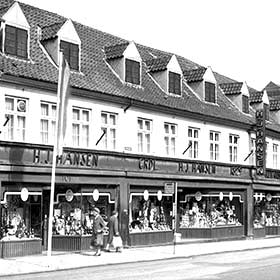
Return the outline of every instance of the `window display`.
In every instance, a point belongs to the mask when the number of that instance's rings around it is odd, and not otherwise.
[[[41,202],[38,195],[30,196],[25,200],[27,201],[22,201],[21,196],[17,194],[15,195],[10,195],[10,194],[6,196],[6,200],[4,204],[2,204],[2,214],[1,221],[2,227],[1,231],[2,241],[15,240],[25,238],[33,238],[41,236]]]
[[[260,200],[255,194],[254,215],[254,228],[257,228],[267,226],[280,226],[280,196],[276,195],[272,195],[269,193],[265,195],[263,194],[260,198]]]
[[[160,202],[157,198],[156,195],[154,196],[149,195],[146,201],[142,195],[133,195],[132,193],[130,216],[130,223],[129,227],[131,232],[163,231],[170,230],[172,229],[172,196],[163,196]]]
[[[227,225],[237,226],[241,225],[241,204],[238,197],[232,197],[232,201],[227,197],[220,197],[220,194],[215,195],[203,194],[200,193],[195,195],[184,195],[184,199],[179,202],[179,206],[180,228],[209,228],[221,226],[229,226]]]

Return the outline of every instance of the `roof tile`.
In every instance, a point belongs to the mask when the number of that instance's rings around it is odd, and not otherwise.
[[[241,93],[241,89],[243,84],[242,82],[237,82],[233,83],[227,83],[219,84],[220,88],[223,90],[224,94],[229,95],[236,95]]]
[[[257,92],[252,92],[251,91],[249,100],[250,104],[253,103],[261,103],[262,101],[263,96],[263,92],[261,92],[255,91]]]
[[[145,62],[150,72],[162,71],[167,69],[167,66],[171,58],[170,56],[162,56],[164,57],[160,57],[147,60]]]
[[[188,70],[184,70],[183,73],[185,79],[188,83],[202,81],[203,79],[203,77],[207,69],[208,68],[203,67],[199,67],[199,68]]]
[[[107,59],[111,59],[118,58],[122,57],[124,52],[129,44],[130,43],[127,42],[123,43],[114,45],[106,46],[105,45],[104,50],[106,58]]]

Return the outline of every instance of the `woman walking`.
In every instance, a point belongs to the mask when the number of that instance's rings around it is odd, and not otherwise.
[[[114,210],[112,213],[112,215],[109,219],[108,224],[109,231],[108,242],[106,247],[106,251],[110,252],[110,247],[111,245],[116,248],[116,252],[121,252],[122,243],[121,238],[119,234],[118,223],[118,212]],[[117,239],[117,243],[116,241]]]

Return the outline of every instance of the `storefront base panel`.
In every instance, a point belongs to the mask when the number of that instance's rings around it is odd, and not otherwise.
[[[266,233],[266,235],[280,235],[280,226],[267,226],[265,227]]]
[[[263,228],[254,228],[253,230],[254,238],[264,238],[266,235],[266,230],[263,226]]]
[[[52,241],[52,250],[57,251],[73,251],[90,250],[91,241],[92,237],[91,235],[85,236],[76,236],[60,235],[56,235],[58,236],[53,236]],[[104,235],[104,247],[106,246],[108,237],[107,235]]]
[[[244,226],[230,226],[226,227],[206,228],[195,228],[179,229],[179,231],[182,235],[182,239],[195,238],[225,238],[240,237],[244,236]]]
[[[5,241],[1,241],[0,244],[0,253],[2,258],[7,258],[24,256],[28,255],[41,254],[42,252],[42,240],[40,239],[33,239],[29,240],[21,240]]]
[[[164,244],[171,243],[173,240],[173,232],[171,231],[159,231],[155,232],[148,232],[134,233],[130,233],[130,246],[144,246],[158,244]]]

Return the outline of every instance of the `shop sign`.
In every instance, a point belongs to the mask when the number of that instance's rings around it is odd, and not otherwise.
[[[195,193],[195,197],[196,201],[201,201],[202,197],[201,191],[200,193],[199,191]]]
[[[65,194],[65,197],[67,202],[71,202],[73,199],[74,195],[71,189],[68,189]]]
[[[216,166],[212,164],[204,163],[200,163],[196,162],[192,163],[180,162],[178,164],[178,171],[180,172],[189,173],[208,174],[216,174]]]
[[[174,194],[175,192],[175,183],[165,183],[164,188],[164,193],[169,194]]]
[[[144,199],[146,202],[149,198],[149,194],[148,190],[144,190],[143,197],[144,195]]]
[[[265,132],[265,124],[264,111],[262,110],[257,110],[256,113],[256,174],[259,175],[265,175],[265,155],[266,151]]]
[[[154,159],[146,158],[140,158],[139,161],[139,169],[141,170],[145,170],[152,171],[156,170],[156,161]]]
[[[99,197],[99,193],[98,189],[94,189],[93,192],[93,197],[94,201],[98,201]]]
[[[29,194],[29,192],[27,188],[22,188],[21,191],[20,195],[22,200],[23,202],[24,200],[24,202],[28,200]]]

